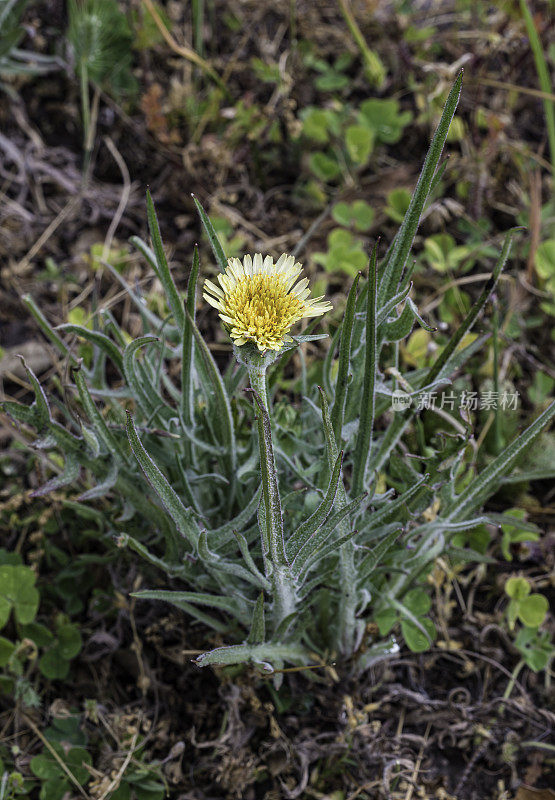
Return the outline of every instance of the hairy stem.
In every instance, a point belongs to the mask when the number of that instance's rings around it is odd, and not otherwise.
[[[259,407],[258,422],[258,433],[264,512],[262,517],[264,530],[261,530],[262,546],[269,559],[274,597],[273,613],[274,632],[296,608],[296,599],[295,582],[286,559],[284,541],[283,521],[273,446],[266,375],[267,365],[263,357],[254,357],[245,359],[248,369],[251,387],[255,394],[255,398]]]

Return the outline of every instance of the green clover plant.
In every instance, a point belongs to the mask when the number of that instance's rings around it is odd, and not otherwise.
[[[548,403],[528,428],[476,471],[468,433],[456,415],[447,415],[444,430],[424,441],[417,408],[422,394],[450,384],[452,375],[479,351],[488,336],[468,336],[491,295],[510,253],[514,230],[507,234],[489,280],[454,332],[437,350],[427,366],[416,364],[401,371],[400,346],[417,324],[431,340],[434,329],[424,321],[411,297],[411,250],[424,206],[441,173],[440,158],[461,90],[462,74],[455,81],[401,226],[382,260],[373,248],[367,277],[355,274],[340,324],[333,333],[324,358],[307,365],[303,348],[326,336],[312,333],[312,323],[302,336],[289,331],[294,322],[309,315],[316,319],[330,307],[320,298],[310,299],[308,285],[293,257],[227,259],[214,227],[199,201],[194,199],[220,274],[204,283],[204,300],[217,308],[233,344],[234,358],[222,373],[197,324],[197,286],[201,264],[195,248],[185,298],[176,287],[165,253],[152,199],[146,196],[151,244],[132,238],[163,288],[169,315],[162,319],[116,269],[110,270],[142,320],[142,334],[131,341],[108,306],[96,309],[91,328],[69,323],[53,329],[29,296],[23,300],[46,336],[68,363],[70,404],[47,395],[29,366],[25,369],[35,397],[31,406],[5,401],[2,408],[17,423],[35,449],[64,455],[63,467],[35,492],[42,495],[64,486],[80,485],[79,502],[101,501],[118,545],[136,553],[160,571],[159,585],[135,593],[136,598],[171,603],[205,628],[207,651],[195,660],[199,666],[253,663],[274,674],[278,686],[284,664],[315,665],[336,658],[358,673],[398,649],[398,630],[415,651],[431,645],[435,632],[424,587],[437,556],[472,559],[481,555],[452,544],[455,537],[492,521],[481,509],[555,415],[555,402]],[[281,392],[284,368],[301,364],[298,404]],[[75,357],[75,339],[91,344],[93,357],[87,366]]]

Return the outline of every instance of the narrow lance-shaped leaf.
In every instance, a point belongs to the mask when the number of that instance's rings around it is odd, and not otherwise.
[[[380,306],[388,298],[391,292],[396,292],[398,284],[416,234],[426,199],[429,193],[450,126],[457,107],[462,86],[462,78],[463,74],[461,70],[450,92],[438,126],[429,149],[413,195],[408,209],[396,239],[380,284]]]
[[[186,307],[185,312],[208,375],[214,390],[217,408],[217,420],[229,465],[229,477],[234,482],[236,475],[237,455],[233,420],[228,396],[220,373],[209,350],[188,309]],[[232,484],[232,496],[234,493],[233,482]]]
[[[87,501],[101,497],[107,494],[116,484],[118,476],[118,467],[117,463],[114,463],[109,470],[105,478],[98,484],[92,488],[86,491],[78,497],[78,501]]]
[[[196,548],[199,534],[198,527],[192,516],[191,512],[186,509],[167,479],[148,454],[138,436],[130,413],[128,410],[127,417],[126,431],[133,454],[151,486],[154,488],[164,507],[174,522],[179,533]]]
[[[189,319],[195,320],[196,290],[200,264],[198,246],[194,246],[192,269],[188,280],[186,305],[189,316],[185,315],[182,339],[181,393],[181,411],[184,425],[188,428],[192,427],[194,419],[193,402],[194,339],[193,332]]]
[[[238,610],[235,603],[230,599],[211,595],[192,592],[184,592],[164,590],[143,590],[129,595],[141,599],[159,600],[167,602],[203,622],[214,629],[223,633],[228,632],[229,625],[199,610],[194,606],[198,605],[217,608],[223,611],[228,611],[236,616]]]
[[[457,348],[463,338],[471,329],[494,289],[501,271],[509,256],[512,238],[515,232],[520,229],[514,228],[507,233],[502,250],[491,277],[488,281],[481,295],[475,302],[464,320],[422,380],[423,385],[430,385],[436,380],[449,373],[451,367],[458,363],[459,359]],[[381,440],[379,449],[375,458],[375,468],[380,469],[384,464],[416,413],[417,406],[413,404],[405,413],[397,413],[393,421],[389,426]],[[471,345],[467,350],[472,353],[475,346]]]
[[[483,308],[486,304],[494,289],[503,268],[509,256],[514,234],[522,228],[515,228],[508,231],[505,238],[502,250],[491,276],[487,282],[480,296],[473,305],[463,322],[455,332],[430,369],[425,378],[425,384],[431,383],[441,372],[466,334],[472,327]]]
[[[334,401],[331,418],[336,444],[339,449],[341,442],[349,370],[352,331],[353,326],[358,282],[361,274],[359,271],[353,282],[348,296],[341,332],[338,369]]]
[[[429,478],[429,474],[426,473],[418,479],[414,485],[410,487],[395,499],[388,502],[381,508],[373,512],[369,516],[369,524],[362,528],[363,531],[370,531],[387,522],[391,517],[396,515],[398,510],[402,507],[407,505],[409,500],[414,497]]]
[[[496,489],[502,478],[512,467],[519,456],[539,435],[555,416],[555,401],[553,401],[543,413],[498,456],[480,472],[471,484],[458,495],[453,505],[447,511],[445,518],[449,520],[454,520],[470,512],[483,502]]]
[[[171,274],[164,251],[154,205],[149,191],[147,189],[147,214],[150,233],[158,267],[158,275],[163,287],[171,310],[178,328],[182,330],[184,323],[184,314],[181,300]]]
[[[348,504],[345,489],[341,480],[338,489],[336,501],[337,514],[342,516],[333,521],[335,536],[333,541],[326,544],[326,530],[322,531],[322,545],[318,544],[318,549],[313,558],[305,559],[302,568],[308,573],[312,563],[316,563],[333,550],[338,549],[340,581],[340,594],[338,622],[336,630],[336,646],[342,652],[351,652],[355,641],[357,595],[355,588],[356,570],[354,556],[354,538],[356,531],[351,531],[350,514],[357,509],[364,496],[355,499],[352,504]],[[328,465],[330,469],[338,450],[331,421],[327,399],[323,390],[319,387],[320,399]],[[331,526],[332,520],[325,524]]]
[[[126,296],[131,300],[140,313],[143,319],[147,321],[155,330],[160,332],[164,326],[164,322],[148,308],[144,299],[131,287],[114,267],[107,263],[106,265],[112,275],[123,288]],[[138,237],[132,236],[129,241],[141,251],[158,277],[158,270],[154,253],[146,244],[143,240]],[[169,333],[167,325],[164,330]]]
[[[164,405],[162,399],[157,395],[150,399],[146,388],[151,388],[148,381],[144,380],[137,374],[135,357],[139,349],[148,345],[159,341],[158,337],[149,335],[138,338],[129,343],[125,348],[122,361],[125,378],[144,414],[148,419],[153,413],[154,409]]]
[[[116,344],[106,335],[98,331],[91,330],[79,325],[68,323],[57,326],[56,330],[76,335],[86,340],[96,346],[106,354],[112,361],[120,372],[123,373],[122,355]]]
[[[366,346],[362,401],[359,427],[353,462],[352,492],[356,495],[360,494],[364,487],[365,477],[372,439],[375,411],[375,397],[377,362],[377,257],[378,242],[374,246],[370,260],[368,286],[366,321]]]
[[[227,265],[227,259],[212,223],[202,206],[194,194],[191,194],[200,217],[203,226],[215,256],[218,265],[223,273],[225,272]]]
[[[320,568],[320,563],[329,556],[339,551],[339,553],[351,544],[353,539],[357,536],[358,532],[356,529],[350,531],[346,534],[327,542],[307,559],[299,576],[299,582],[304,582],[306,575],[317,566]],[[355,600],[356,606],[356,587],[354,583],[348,587],[344,588],[348,589],[348,595],[352,596]],[[341,621],[339,628],[342,632],[344,637],[346,629],[341,607],[339,610]]]
[[[45,495],[51,492],[72,484],[78,479],[80,471],[80,466],[73,456],[69,455],[66,458],[63,471],[58,475],[51,479],[41,487],[31,493],[31,497],[37,498]]]
[[[331,377],[333,359],[341,334],[341,326],[338,326],[334,332],[325,357],[323,365],[323,380],[325,391],[331,396],[333,395],[333,391]]]
[[[21,362],[31,383],[35,397],[35,400],[31,408],[35,408],[36,418],[36,425],[39,430],[43,429],[51,420],[50,410],[46,396],[44,391],[34,372],[28,367],[23,356],[18,356]]]
[[[64,342],[56,333],[54,329],[47,320],[30,295],[27,294],[22,296],[22,301],[27,307],[46,337],[52,342],[62,355],[69,356],[70,362],[72,366],[76,366],[77,362],[74,356],[70,354],[68,349]]]
[[[311,516],[304,522],[299,527],[292,536],[288,540],[286,549],[289,559],[293,562],[303,547],[309,542],[316,532],[325,522],[330,514],[337,493],[341,472],[343,453],[338,454],[331,476],[326,493],[322,501]]]
[[[79,367],[73,370],[74,381],[77,387],[81,403],[98,437],[103,443],[111,455],[118,459],[128,462],[129,458],[112,432],[108,427],[104,419],[100,413],[89,392],[83,372]]]
[[[169,576],[186,578],[186,568],[182,565],[172,564],[165,560],[160,558],[154,554],[142,543],[133,537],[127,534],[120,534],[116,539],[116,543],[119,548],[128,547],[141,556],[145,561],[158,568]]]
[[[264,598],[264,593],[261,591],[257,599],[253,614],[250,631],[247,640],[247,644],[252,645],[258,644],[264,642],[265,638]]]
[[[259,570],[256,565],[249,550],[248,544],[244,536],[238,532],[234,532],[235,537],[241,553],[249,571],[255,576],[260,586],[269,591],[271,590],[271,583]]]
[[[389,297],[390,293],[395,292],[412,246],[424,207],[445,142],[453,118],[457,109],[462,86],[462,78],[463,74],[461,70],[450,92],[423,166],[406,214],[393,246],[392,252],[380,284],[380,306]]]
[[[259,505],[262,492],[262,486],[260,486],[244,509],[234,518],[229,522],[216,529],[212,530],[210,533],[211,538],[216,542],[217,546],[221,546],[231,539],[237,531],[241,531],[256,513],[257,509]]]
[[[205,564],[206,570],[215,577],[218,582],[222,585],[224,594],[228,585],[222,575],[231,575],[257,587],[268,590],[271,588],[269,581],[256,570],[252,571],[246,568],[235,560],[229,560],[220,556],[209,549],[208,538],[208,534],[206,530],[201,530],[198,542],[198,553],[201,559]]]
[[[401,313],[396,319],[385,322],[380,330],[381,335],[386,342],[399,341],[407,337],[412,329],[412,327],[416,318],[423,329],[429,332],[434,332],[438,329],[428,325],[419,314],[417,308],[411,299],[407,298],[405,305]]]
[[[349,526],[343,523],[348,520],[350,515],[358,509],[368,494],[364,493],[353,500],[329,516],[325,523],[319,528],[315,532],[312,536],[299,550],[292,565],[293,573],[297,575],[302,573],[307,563],[315,558],[322,549],[327,541],[337,529],[341,532],[337,540],[342,539],[347,535],[350,538]]]
[[[263,644],[248,644],[217,648],[198,657],[195,662],[198,666],[203,667],[214,664],[225,665],[244,663],[251,661],[262,665],[267,664],[267,671],[274,671],[271,662],[278,660],[288,662],[304,664],[310,663],[310,655],[301,645],[265,643]]]

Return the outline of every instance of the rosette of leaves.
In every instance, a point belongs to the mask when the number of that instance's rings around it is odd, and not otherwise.
[[[245,364],[232,362],[222,374],[196,323],[196,288],[200,265],[198,251],[194,252],[185,296],[178,290],[164,251],[152,199],[146,198],[151,241],[133,240],[163,288],[168,313],[156,315],[138,290],[112,271],[142,321],[142,334],[131,341],[110,309],[101,306],[94,312],[92,328],[67,323],[54,331],[30,298],[23,298],[45,335],[67,361],[71,381],[66,400],[47,396],[29,367],[26,372],[36,398],[30,406],[5,401],[2,405],[35,449],[62,455],[65,463],[35,494],[43,495],[62,486],[80,486],[80,503],[108,499],[105,513],[121,547],[134,551],[160,570],[159,584],[136,594],[143,599],[169,602],[214,632],[223,645],[196,659],[200,665],[252,662],[271,672],[287,664],[315,664],[327,657],[350,659],[355,670],[363,670],[396,649],[398,628],[418,646],[432,642],[433,633],[422,589],[437,557],[484,558],[467,548],[453,547],[452,537],[488,522],[482,506],[555,415],[555,402],[548,403],[533,423],[476,473],[467,434],[456,420],[428,442],[418,434],[418,397],[450,382],[452,374],[483,346],[487,336],[467,337],[487,303],[509,254],[514,231],[507,234],[489,280],[457,328],[442,341],[429,365],[400,369],[399,348],[416,324],[433,334],[411,297],[411,250],[426,201],[441,174],[439,161],[461,89],[460,75],[451,91],[400,229],[378,267],[378,248],[373,249],[367,277],[355,276],[340,324],[336,327],[313,384],[304,370],[297,385],[303,398],[291,407],[294,415],[272,414],[273,397],[280,388],[283,371],[300,344],[322,337],[309,332],[284,345],[258,386],[253,401],[243,394],[248,378]],[[218,270],[226,270],[226,256],[206,212],[196,203]],[[392,632],[374,637],[367,623],[395,611]],[[92,362],[85,366],[74,356],[76,339],[92,344]],[[403,411],[391,413],[392,398],[401,386],[411,402]],[[272,558],[268,556],[266,532],[272,532]],[[416,457],[407,459],[409,443]]]

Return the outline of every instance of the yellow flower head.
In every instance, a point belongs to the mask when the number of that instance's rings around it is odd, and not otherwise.
[[[310,291],[306,277],[296,283],[302,271],[301,263],[295,262],[294,256],[282,254],[275,264],[271,255],[264,258],[259,252],[252,257],[247,254],[242,261],[237,258],[230,258],[225,273],[218,275],[219,286],[207,279],[204,284],[204,299],[219,310],[219,314],[236,345],[242,345],[249,341],[254,342],[260,351],[271,350],[280,350],[284,342],[293,341],[287,334],[293,324],[303,318],[322,315],[333,307],[321,297],[309,299]]]

